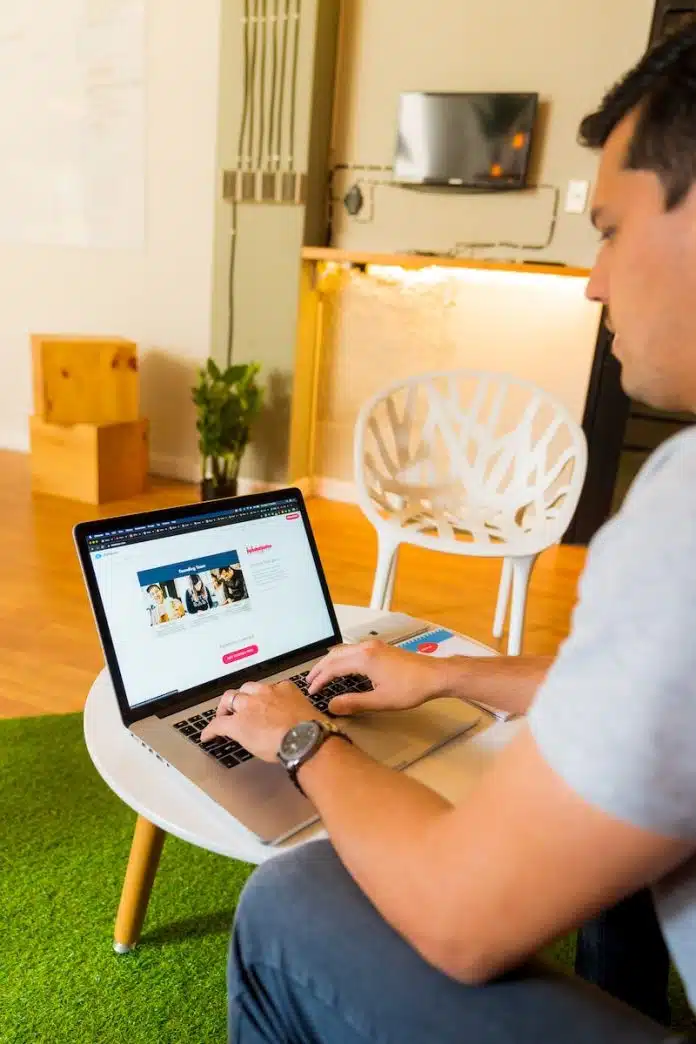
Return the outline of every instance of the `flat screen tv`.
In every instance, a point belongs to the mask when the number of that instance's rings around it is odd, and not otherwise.
[[[446,186],[482,190],[520,189],[526,187],[530,152],[538,102],[537,93],[442,93],[406,92],[400,97],[394,180],[403,183]]]

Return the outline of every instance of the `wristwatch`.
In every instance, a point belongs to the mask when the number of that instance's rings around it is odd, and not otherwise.
[[[331,736],[337,736],[351,743],[350,737],[334,723],[325,721],[309,720],[300,723],[291,728],[282,739],[277,755],[292,781],[299,791],[304,795],[304,792],[297,778],[298,771],[321,747]]]

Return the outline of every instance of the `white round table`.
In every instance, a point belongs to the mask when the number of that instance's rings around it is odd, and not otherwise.
[[[169,833],[198,846],[229,857],[257,864],[292,846],[325,834],[319,823],[307,828],[279,846],[266,846],[196,786],[166,766],[134,740],[122,722],[108,672],[104,669],[94,682],[87,699],[84,714],[84,731],[87,748],[95,767],[107,784],[138,816],[115,929],[114,949],[122,953],[134,948],[139,937],[165,837]],[[516,721],[490,724],[486,717],[476,734],[461,737],[407,769],[408,773],[455,802],[462,798],[492,754],[510,739],[520,726]],[[382,613],[361,606],[336,606],[340,626],[345,628],[363,625]],[[496,655],[491,649],[467,639],[470,655]]]

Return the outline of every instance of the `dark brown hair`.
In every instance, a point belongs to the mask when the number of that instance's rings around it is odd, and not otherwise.
[[[587,116],[581,123],[579,137],[581,144],[591,148],[602,148],[617,125],[634,109],[639,109],[638,121],[626,157],[626,169],[654,171],[663,184],[667,210],[675,208],[684,200],[696,179],[696,24],[690,24],[683,29],[670,35],[650,50],[607,94],[598,110]]]

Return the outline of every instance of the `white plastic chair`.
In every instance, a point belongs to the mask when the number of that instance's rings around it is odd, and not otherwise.
[[[378,393],[361,410],[355,428],[354,459],[359,506],[378,532],[378,558],[371,600],[372,609],[390,609],[399,547],[404,543],[453,554],[504,558],[493,630],[496,639],[503,635],[512,588],[508,655],[518,655],[521,649],[529,579],[539,553],[561,540],[572,519],[583,485],[588,460],[585,435],[565,407],[537,386],[510,376],[478,371],[444,371],[427,373],[395,383]]]

